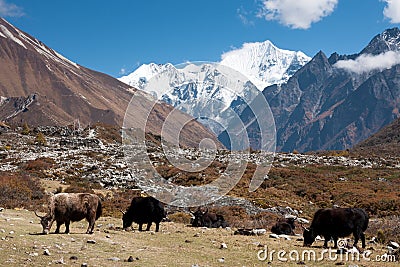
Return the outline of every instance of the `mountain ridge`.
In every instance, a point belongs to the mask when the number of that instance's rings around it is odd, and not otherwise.
[[[40,41],[10,24],[5,20],[0,18],[0,81],[0,118],[8,124],[21,125],[26,122],[31,126],[50,125],[67,125],[79,120],[82,125],[92,124],[97,122],[122,126],[126,110],[133,96],[138,97],[144,103],[152,104],[147,95],[106,74],[91,70],[69,60]],[[181,134],[183,145],[197,146],[203,138],[210,138],[220,145],[215,136],[202,125],[186,114],[179,117],[190,121]],[[154,103],[154,111],[146,118],[139,118],[143,120],[148,120],[147,129],[142,129],[157,135],[161,135],[162,123],[174,108],[164,103]],[[174,140],[174,136],[166,135],[166,139]],[[138,113],[139,117],[145,116],[146,112]]]

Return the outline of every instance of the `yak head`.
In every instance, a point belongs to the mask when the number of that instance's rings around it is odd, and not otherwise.
[[[133,220],[132,216],[129,215],[127,211],[122,211],[121,209],[122,214],[123,214],[122,218],[123,224],[123,228],[125,229],[131,226],[133,222]]]
[[[47,214],[43,216],[38,215],[35,210],[35,215],[40,218],[41,221],[40,222],[42,226],[43,230],[42,233],[44,234],[48,234],[50,231],[53,221],[51,215]]]
[[[309,247],[314,242],[316,237],[312,228],[308,228],[302,227],[304,228],[303,235],[304,243],[303,241],[303,246],[305,246]]]
[[[200,227],[204,226],[204,222],[203,218],[204,216],[208,211],[208,209],[207,208],[204,212],[200,207],[193,213],[192,212],[193,219],[192,217],[191,223],[193,227]]]

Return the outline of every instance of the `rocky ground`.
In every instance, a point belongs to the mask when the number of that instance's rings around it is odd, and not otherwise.
[[[41,230],[32,212],[7,210],[11,215],[1,214],[0,227],[3,241],[0,253],[4,253],[4,264],[51,264],[64,263],[78,266],[85,262],[98,266],[112,266],[129,264],[123,260],[133,256],[135,266],[250,266],[290,266],[280,262],[257,261],[256,252],[265,244],[274,248],[301,249],[301,241],[276,239],[264,237],[251,237],[233,236],[234,227],[263,227],[268,230],[277,217],[288,215],[298,216],[298,221],[307,224],[318,208],[336,205],[343,206],[363,206],[371,215],[371,223],[366,235],[370,239],[377,236],[379,231],[386,237],[381,245],[371,244],[374,253],[387,253],[387,243],[393,241],[399,242],[400,219],[399,215],[400,159],[393,157],[360,157],[345,151],[303,154],[295,153],[275,153],[271,169],[258,191],[249,193],[248,188],[252,167],[271,159],[271,155],[253,151],[248,155],[218,150],[211,168],[195,178],[208,183],[208,178],[224,171],[228,162],[246,160],[250,167],[234,189],[210,207],[221,212],[233,227],[231,231],[219,229],[207,230],[192,229],[181,224],[165,223],[163,232],[154,235],[150,233],[127,233],[107,225],[120,226],[120,220],[110,217],[102,217],[95,235],[90,237],[79,233],[84,232],[84,223],[77,223],[73,237],[63,235],[59,242],[55,235],[44,236],[30,235]],[[41,180],[47,191],[63,190],[78,185],[103,195],[106,216],[120,217],[119,209],[126,209],[132,195],[125,192],[135,190],[140,191],[137,186],[137,172],[128,168],[124,152],[119,143],[103,137],[94,129],[77,132],[67,128],[48,128],[32,130],[27,134],[22,134],[23,128],[15,131],[7,129],[0,134],[0,174],[28,175]],[[147,142],[146,152],[154,167],[174,180],[185,185],[185,179],[181,178],[181,173],[165,159],[179,155],[191,160],[213,157],[205,152],[187,148],[181,148],[163,153],[156,137]],[[172,251],[190,255],[182,261],[171,256]],[[188,216],[188,210],[166,207],[169,213],[182,212]],[[364,262],[350,266],[392,266],[387,264],[377,265]],[[227,251],[218,247],[225,242],[228,246]],[[45,143],[38,136],[39,131],[44,134]],[[311,263],[306,262],[306,266],[325,266]],[[88,239],[95,239],[95,244],[86,243]],[[290,263],[294,265],[303,264],[300,260]],[[42,254],[47,248],[52,256]],[[98,256],[98,250],[106,252]],[[301,232],[299,223],[296,232]],[[160,257],[169,264],[160,262]],[[22,227],[13,229],[18,224]]]

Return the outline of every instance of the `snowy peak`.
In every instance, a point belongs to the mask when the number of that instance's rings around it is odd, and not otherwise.
[[[383,53],[389,51],[396,51],[400,50],[400,29],[396,27],[394,28],[385,30],[385,31],[380,34],[376,35],[367,46],[367,47],[364,48],[360,54],[371,54],[375,55]]]
[[[253,84],[257,86],[259,90],[262,90],[266,87],[273,84],[281,84],[287,81],[294,73],[312,59],[300,51],[296,52],[277,48],[271,41],[268,40],[264,42],[246,43],[239,49],[236,49],[225,53],[221,56],[222,60],[220,63],[236,70],[247,76]]]
[[[273,84],[281,84],[287,81],[294,73],[312,59],[300,51],[290,51],[277,48],[273,43],[268,40],[263,42],[245,43],[242,48],[233,50],[225,53],[221,56],[221,60],[220,64],[226,66],[243,74],[261,91],[266,87]],[[119,80],[136,88],[143,89],[149,80],[158,74],[166,71],[170,71],[174,72],[174,67],[170,63],[164,64],[159,64],[151,63],[142,65],[129,75],[119,78]]]
[[[144,64],[140,66],[140,67],[130,74],[126,76],[121,77],[119,80],[136,88],[140,89],[144,89],[144,88],[148,81],[149,80],[158,74],[163,72],[166,71],[170,71],[174,72],[175,67],[171,64],[169,63],[165,64],[161,64],[152,63],[148,64]]]

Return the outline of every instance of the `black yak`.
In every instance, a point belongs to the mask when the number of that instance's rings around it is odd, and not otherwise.
[[[327,243],[332,237],[334,241],[334,248],[337,248],[337,241],[339,237],[346,237],[353,233],[354,239],[354,246],[356,246],[360,237],[362,242],[362,248],[365,248],[365,238],[364,231],[367,229],[369,220],[368,214],[362,209],[356,208],[328,208],[324,209],[320,209],[315,213],[310,227],[304,229],[303,235],[304,239],[304,246],[310,246],[314,241],[317,235],[321,235],[325,238],[324,247],[327,248]]]
[[[272,233],[280,235],[281,234],[291,235],[295,235],[294,231],[295,227],[295,220],[298,218],[296,217],[288,217],[290,218],[279,219],[276,223],[276,224],[272,226],[271,231]]]
[[[166,215],[163,204],[156,199],[152,197],[134,197],[131,202],[130,206],[123,214],[122,221],[123,219],[123,229],[131,226],[133,222],[139,224],[139,231],[142,231],[142,225],[147,223],[146,231],[149,231],[153,221],[156,225],[156,232],[160,231],[159,230],[159,225],[162,220],[166,217]]]
[[[192,214],[194,218],[193,218],[192,223],[191,223],[193,227],[200,227],[217,228],[222,227],[224,228],[229,226],[229,224],[225,221],[223,216],[222,215],[208,212],[208,209],[205,210],[207,211],[203,211],[199,208]]]

